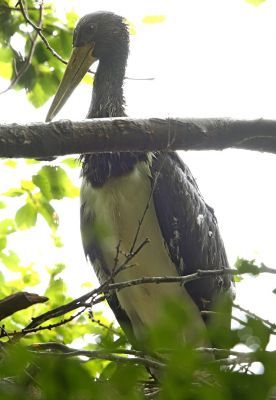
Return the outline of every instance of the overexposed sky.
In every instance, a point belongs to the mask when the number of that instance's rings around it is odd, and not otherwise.
[[[135,117],[157,116],[200,117],[276,118],[276,1],[268,0],[259,7],[254,7],[242,0],[141,0],[136,2],[127,0],[84,0],[70,1],[58,2],[57,12],[61,14],[73,6],[81,16],[88,12],[105,9],[119,13],[135,24],[137,34],[131,37],[131,50],[127,73],[128,77],[154,77],[154,81],[124,81],[128,115]],[[206,200],[215,210],[230,261],[232,265],[237,257],[254,258],[276,268],[276,207],[276,156],[246,151],[228,150],[221,152],[181,152],[183,158],[192,171]],[[80,246],[78,227],[78,206],[76,202],[66,201],[67,206],[60,207],[61,230],[65,245],[63,251],[68,264],[69,285],[77,294],[84,290],[75,284],[80,281],[80,275],[86,275],[86,280],[90,279],[90,269],[85,263]],[[271,292],[276,286],[274,276],[262,276],[257,279],[249,278],[238,286],[238,301],[244,306],[276,322],[271,307],[272,301],[276,299]],[[44,120],[49,104],[36,111],[26,101],[24,94],[12,91],[0,97],[1,122],[40,121]],[[57,118],[83,119],[86,115],[91,97],[91,87],[81,84]],[[141,23],[144,15],[167,15],[165,22],[153,25]],[[45,250],[41,244],[43,235],[35,234],[39,242],[38,253],[42,258]],[[1,177],[9,183],[13,179],[11,170],[9,178]],[[0,91],[8,82],[0,80]]]

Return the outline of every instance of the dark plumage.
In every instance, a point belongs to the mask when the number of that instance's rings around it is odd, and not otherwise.
[[[150,242],[133,260],[137,266],[119,273],[113,280],[118,281],[144,276],[177,275],[185,275],[195,272],[198,268],[212,269],[229,267],[224,247],[213,211],[203,200],[193,176],[185,165],[174,152],[140,153],[110,153],[81,155],[83,181],[81,193],[81,229],[85,253],[92,263],[101,283],[109,277],[114,267],[114,260],[119,241],[122,253],[130,251],[139,221],[148,207],[139,235],[139,242],[149,236]],[[87,15],[80,20],[75,30],[73,42],[74,50],[65,75],[48,114],[48,121],[57,113],[91,64],[98,58],[99,62],[94,81],[92,100],[87,118],[118,117],[125,115],[124,107],[123,84],[129,46],[129,37],[127,27],[122,18],[106,11]],[[118,321],[131,339],[143,336],[156,317],[162,301],[169,297],[179,298],[186,302],[195,316],[195,329],[203,324],[197,310],[210,310],[219,294],[228,292],[231,286],[231,279],[227,276],[217,276],[191,282],[183,288],[176,284],[144,285],[127,288],[109,295],[109,303]],[[123,262],[124,258],[120,253],[119,262]]]

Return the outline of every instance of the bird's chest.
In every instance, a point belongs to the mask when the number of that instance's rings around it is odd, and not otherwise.
[[[85,203],[84,214],[93,213],[93,224],[91,224],[91,231],[103,256],[109,274],[121,268],[121,272],[115,275],[114,281],[119,282],[143,277],[160,276],[169,276],[178,275],[175,266],[169,256],[159,225],[155,210],[148,167],[146,163],[140,161],[131,173],[108,181],[102,188],[94,188],[88,183],[84,182],[82,189],[82,198]],[[187,302],[191,302],[191,300],[183,287],[176,283],[156,284],[152,283],[128,287],[118,291],[117,296],[121,306],[126,312],[138,337],[159,317],[163,302],[170,299],[186,298]],[[94,266],[100,281],[104,281],[106,276],[101,269]],[[129,258],[130,251],[135,252],[147,238],[149,242],[143,246],[133,258]]]

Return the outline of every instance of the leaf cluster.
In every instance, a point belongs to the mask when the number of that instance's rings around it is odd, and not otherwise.
[[[39,36],[35,39],[37,31],[27,23],[18,5],[15,8],[14,1],[10,0],[0,0],[0,76],[11,80],[14,89],[19,90],[25,89],[30,102],[36,107],[42,106],[55,92],[62,75],[64,74],[65,65],[52,55]],[[79,18],[73,10],[67,13],[62,21],[55,14],[55,8],[53,3],[44,1],[42,14],[42,25],[41,32],[46,35],[50,47],[64,59],[68,59],[71,51],[72,41],[72,33],[76,20]],[[38,24],[39,14],[39,2],[32,0],[22,3],[31,21],[36,25]],[[35,41],[34,48],[31,60],[29,56],[34,39]],[[24,73],[19,73],[24,68]]]

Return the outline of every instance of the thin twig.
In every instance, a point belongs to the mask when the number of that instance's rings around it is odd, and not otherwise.
[[[31,329],[28,329],[24,328],[20,331],[16,331],[9,333],[8,337],[9,336],[12,337],[16,340],[18,340],[22,337],[28,335],[26,334],[35,333],[45,330],[50,330],[66,324],[70,322],[75,319],[85,311],[85,309],[83,309],[76,314],[68,318],[56,323],[47,325],[48,326],[39,326],[35,328]],[[7,336],[6,330],[2,336],[2,332],[1,331],[0,338]]]
[[[87,308],[92,305],[85,302],[94,297],[98,297],[93,301],[93,305],[105,300],[106,296],[101,295],[102,293],[107,294],[109,291],[121,289],[132,286],[148,284],[176,283],[183,284],[195,280],[212,276],[235,275],[241,274],[236,269],[226,268],[227,269],[205,270],[198,269],[195,273],[184,276],[174,276],[152,277],[145,277],[107,285],[103,285],[68,303],[51,310],[32,319],[32,321],[25,329],[25,331],[35,328],[48,320],[65,314],[80,307]],[[268,321],[267,321],[273,328],[275,326]]]
[[[39,355],[50,355],[66,357],[86,357],[90,360],[96,359],[100,359],[118,362],[121,363],[142,364],[148,367],[160,369],[160,368],[164,368],[165,364],[159,361],[146,357],[143,353],[131,351],[131,353],[128,350],[124,351],[120,350],[116,351],[111,350],[110,352],[105,350],[91,350],[93,351],[85,350],[80,350],[67,348],[67,350],[57,351],[57,349],[54,351],[41,351],[36,349],[39,349],[39,345],[37,345],[35,350],[30,351],[34,352]],[[119,354],[132,354],[131,358],[118,355]]]
[[[268,320],[262,318],[258,316],[254,313],[247,309],[246,309],[235,303],[233,305],[234,308],[238,309],[238,310],[243,312],[249,316],[255,319],[259,320],[265,324],[271,329],[271,333],[275,335],[276,335],[276,324],[271,322]],[[262,272],[266,272],[268,271],[264,271]]]
[[[19,6],[23,16],[27,24],[29,24],[35,30],[37,34],[41,39],[44,43],[46,47],[51,53],[51,54],[64,64],[67,65],[67,61],[62,58],[50,45],[48,41],[42,32],[42,26],[38,25],[38,26],[29,18],[22,2],[22,0],[19,0],[18,3]]]

